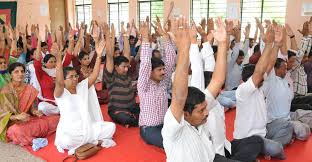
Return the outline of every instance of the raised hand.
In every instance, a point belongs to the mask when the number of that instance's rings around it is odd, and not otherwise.
[[[224,42],[226,41],[227,33],[227,32],[221,18],[222,17],[218,17],[216,21],[216,27],[217,27],[216,29],[212,31],[214,38],[219,42]]]
[[[266,26],[264,27],[268,28],[271,24],[271,21],[267,19],[265,20],[264,21]]]
[[[102,54],[105,47],[106,46],[105,39],[102,38],[100,42],[95,45],[95,50],[98,56],[102,56],[100,55]]]
[[[233,26],[233,21],[229,20],[225,20],[226,27],[225,27],[227,34],[232,35],[233,34],[233,30],[234,24]],[[219,24],[217,21],[216,24]]]
[[[274,40],[275,34],[274,35],[274,30],[272,25],[270,25],[267,30],[263,37],[263,42],[264,40],[265,44],[272,44]]]
[[[264,29],[259,19],[257,18],[255,18],[258,29],[259,28],[261,36],[262,35],[264,34]]]
[[[174,35],[175,37],[175,43],[178,49],[178,51],[188,51],[190,46],[190,37],[189,33],[190,31],[188,26],[187,23],[186,19],[183,17],[178,19],[178,25],[176,27]]]
[[[58,44],[55,42],[54,42],[51,47],[51,54],[55,56],[56,57],[57,57],[60,51],[59,48]]]
[[[285,24],[285,26],[286,32],[289,37],[294,36],[294,34],[291,28],[288,24]]]
[[[207,19],[203,18],[200,23],[201,28],[205,31],[206,31],[206,26],[207,22],[206,24],[206,20]]]
[[[140,33],[142,38],[142,42],[149,42],[149,29],[147,23],[148,22],[142,22],[140,25]]]
[[[156,18],[159,20],[155,21],[154,22],[155,26],[156,24],[156,29],[157,33],[161,36],[165,36],[168,34],[163,30],[163,26],[162,28],[161,23],[158,17]]]
[[[235,41],[238,42],[240,42],[241,36],[241,32],[240,28],[236,27],[233,29],[233,36],[235,37]]]
[[[94,23],[92,28],[92,32],[91,35],[95,42],[97,43],[99,40],[99,35],[98,28],[99,30],[97,23]]]
[[[244,36],[245,34],[245,39],[248,39],[249,38],[251,25],[249,24],[245,27]]]
[[[214,22],[212,18],[208,18],[207,25],[207,30],[209,34],[211,30],[214,30]]]
[[[189,31],[189,36],[191,40],[192,45],[193,44],[196,44],[197,40],[197,30],[198,32],[197,28],[200,28],[202,31],[202,28],[200,27],[196,27],[196,25],[194,21],[192,21],[191,29]]]
[[[274,35],[275,33],[274,38],[274,42],[275,44],[280,46],[282,45],[283,37],[283,26],[279,25],[278,24],[275,28],[274,26]]]
[[[303,26],[302,30],[298,30],[300,29],[297,30],[304,36],[307,36],[309,33],[309,22],[305,22],[303,25]]]
[[[49,31],[48,25],[46,23],[45,25],[45,32],[48,33]]]

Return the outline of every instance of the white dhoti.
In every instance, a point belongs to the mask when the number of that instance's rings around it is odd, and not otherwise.
[[[60,110],[60,120],[57,129],[56,133],[55,144],[59,152],[64,152],[64,149],[67,149],[69,155],[73,154],[77,148],[84,144],[89,143],[97,144],[100,139],[102,142],[101,146],[106,148],[111,147],[116,145],[112,138],[116,128],[115,124],[111,122],[105,122],[103,118],[97,98],[94,86],[88,88],[88,79],[85,79],[77,85],[77,94],[71,94],[66,88],[60,98],[56,98],[56,102]]]

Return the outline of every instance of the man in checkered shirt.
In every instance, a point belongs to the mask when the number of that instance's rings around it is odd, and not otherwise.
[[[139,118],[140,134],[144,141],[148,144],[154,145],[163,148],[162,138],[161,134],[161,130],[163,126],[164,117],[168,107],[167,88],[171,79],[170,77],[174,69],[175,61],[176,54],[171,40],[170,39],[168,34],[164,32],[159,21],[157,24],[157,29],[159,34],[163,37],[164,43],[164,52],[162,55],[162,59],[156,58],[152,58],[152,53],[148,36],[149,31],[147,22],[141,25],[140,32],[142,36],[142,40],[140,60],[140,68],[138,82],[138,93],[140,100],[140,114]]]

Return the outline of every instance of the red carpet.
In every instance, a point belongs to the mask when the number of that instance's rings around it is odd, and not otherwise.
[[[103,149],[94,156],[89,159],[85,160],[91,162],[165,162],[165,153],[163,150],[156,147],[145,144],[143,140],[140,137],[138,128],[131,128],[127,129],[117,124],[117,130],[114,136],[117,146],[107,149]],[[312,137],[307,142],[303,142],[296,140],[295,143],[285,148],[287,159],[282,162],[312,162]],[[31,147],[25,147],[30,153],[43,159],[49,162],[60,162],[68,155],[59,153],[54,145],[54,135],[48,137],[49,142],[48,146],[36,152],[32,152]],[[232,140],[232,133],[234,129],[234,125],[233,123],[235,116],[235,111],[233,110],[226,113],[227,137]],[[112,121],[107,114],[107,107],[106,105],[102,107],[103,114],[106,121]],[[280,160],[261,160],[261,162],[276,162]],[[74,161],[72,159],[68,160],[69,162]]]

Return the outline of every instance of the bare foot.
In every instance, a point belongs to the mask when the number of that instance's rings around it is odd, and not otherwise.
[[[267,155],[264,155],[264,158],[267,160],[271,160],[271,156]]]
[[[126,124],[125,127],[128,128],[131,126],[128,124]]]

